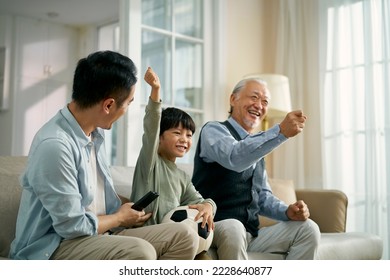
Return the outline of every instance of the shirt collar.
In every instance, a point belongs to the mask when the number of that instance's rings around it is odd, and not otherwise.
[[[87,137],[77,121],[72,114],[67,106],[66,106],[60,110],[62,115],[66,120],[69,124],[71,128],[82,145],[85,146],[90,142],[89,138]],[[92,133],[93,139],[95,139],[99,143],[103,142],[104,136],[102,129],[96,128]]]
[[[230,118],[229,116],[228,121],[233,127],[239,135],[242,138],[240,139],[245,139],[249,134],[238,122],[231,117]]]

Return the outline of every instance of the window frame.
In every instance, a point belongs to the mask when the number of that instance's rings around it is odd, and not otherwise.
[[[141,87],[146,86],[143,82],[143,73],[140,72],[142,48],[141,50],[142,30],[142,9],[141,0],[120,0],[119,24],[120,28],[120,52],[129,56],[138,67],[138,81],[136,85],[136,93],[134,102],[129,108],[125,116],[118,120],[117,149],[117,156],[115,165],[135,166],[142,143],[143,125],[143,120],[145,105],[142,101],[141,92]],[[203,38],[204,42],[202,62],[203,68],[203,88],[202,95],[203,109],[182,108],[189,112],[194,112],[203,114],[201,123],[198,127],[193,139],[193,149],[194,151],[201,127],[199,126],[204,124],[205,120],[211,119],[215,119],[221,102],[216,102],[219,95],[205,93],[219,92],[223,95],[221,83],[214,83],[215,77],[221,77],[222,62],[223,51],[216,51],[217,42],[221,39],[220,32],[216,32],[222,25],[222,17],[218,16],[221,12],[223,4],[221,0],[215,1],[204,1],[203,8]],[[193,158],[186,158],[185,162],[191,163]]]

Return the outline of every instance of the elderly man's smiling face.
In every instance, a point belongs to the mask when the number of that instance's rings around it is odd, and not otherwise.
[[[270,98],[269,91],[265,87],[265,86],[256,81],[248,81],[242,89],[237,93],[231,95],[230,100],[230,104],[233,109],[231,116],[246,130],[251,134],[255,128],[260,125],[260,123],[264,118],[268,110],[268,105]]]

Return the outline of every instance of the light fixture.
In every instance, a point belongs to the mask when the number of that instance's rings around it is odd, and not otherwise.
[[[268,129],[269,123],[268,119],[284,118],[287,113],[291,111],[291,102],[289,85],[289,81],[287,77],[282,75],[276,74],[252,74],[244,77],[245,78],[258,78],[265,81],[269,90],[271,97],[268,107],[268,112],[265,118],[262,123],[262,130]]]

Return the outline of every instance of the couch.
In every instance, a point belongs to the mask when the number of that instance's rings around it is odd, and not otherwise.
[[[295,201],[297,199],[303,199],[308,205],[310,209],[311,217],[319,226],[321,231],[321,239],[318,251],[318,258],[323,260],[350,259],[381,259],[383,247],[382,240],[377,236],[372,234],[360,232],[346,232],[347,205],[348,201],[346,196],[343,192],[335,190],[320,190],[294,189],[293,181],[287,180],[270,179],[270,183],[273,191],[276,195],[288,203]],[[22,156],[0,156],[0,221],[1,225],[0,236],[0,259],[7,259],[9,251],[10,244],[14,237],[16,220],[20,199],[22,189],[19,183],[19,177],[23,170],[26,163],[27,158]],[[117,193],[129,197],[131,190],[132,175],[134,170],[134,167],[116,166],[112,166],[111,171]],[[284,259],[281,255],[258,253],[249,253],[250,259]],[[262,226],[269,226],[276,222],[264,217],[259,217]],[[179,167],[186,171],[190,176],[193,167],[189,164],[179,164]],[[218,258],[216,251],[211,249],[207,252],[207,256],[214,259]]]

